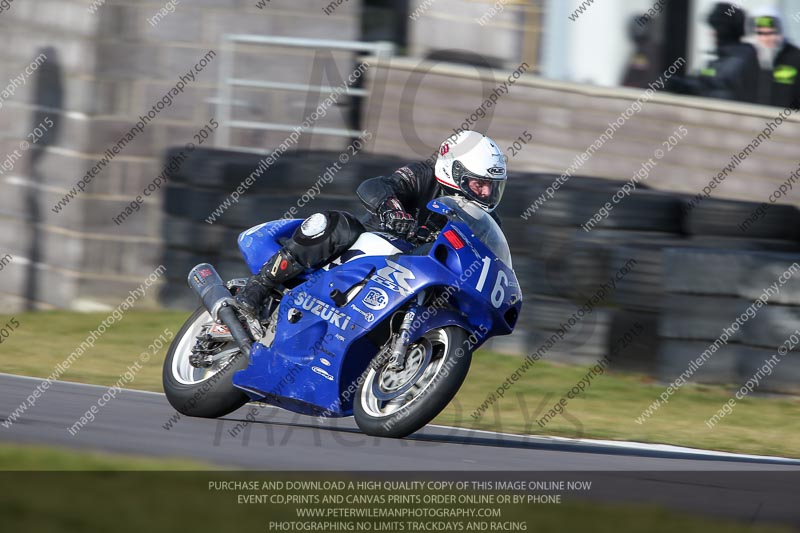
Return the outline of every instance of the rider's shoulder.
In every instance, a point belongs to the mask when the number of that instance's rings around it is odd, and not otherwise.
[[[434,167],[426,162],[424,161],[417,161],[413,162],[410,162],[397,169],[395,173],[410,182],[418,182],[418,181],[432,178],[434,174]]]

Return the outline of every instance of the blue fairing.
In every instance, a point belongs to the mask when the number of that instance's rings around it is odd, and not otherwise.
[[[436,287],[446,297],[440,306],[420,306],[412,332],[412,340],[432,329],[450,325],[461,327],[469,333],[478,332],[468,348],[473,350],[491,336],[511,333],[521,307],[522,297],[514,271],[473,234],[470,225],[453,218],[425,254],[398,254],[391,256],[360,256],[329,270],[319,270],[284,295],[279,311],[275,337],[270,347],[255,343],[251,352],[249,367],[234,374],[233,383],[254,398],[305,414],[332,416],[351,415],[354,396],[362,375],[387,337],[378,335],[372,340],[368,334],[372,331],[383,331],[394,312],[401,311],[424,289]],[[257,272],[264,261],[279,249],[278,238],[290,235],[300,220],[264,224],[242,234],[238,242],[251,271]],[[344,306],[338,307],[331,296],[334,292],[355,294]]]
[[[268,222],[254,227],[240,234],[238,240],[238,245],[248,267],[252,273],[257,273],[266,261],[281,248],[278,240],[291,236],[295,229],[302,223],[302,219],[284,219],[276,221]]]

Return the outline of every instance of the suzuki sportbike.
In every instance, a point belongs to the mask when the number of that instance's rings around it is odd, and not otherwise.
[[[364,232],[348,251],[319,269],[305,271],[268,295],[258,320],[241,317],[232,299],[246,279],[222,280],[210,263],[196,265],[188,275],[189,284],[203,303],[187,321],[168,350],[163,370],[163,386],[169,402],[183,415],[212,418],[228,415],[249,401],[261,402],[302,414],[323,417],[352,417],[366,435],[401,438],[417,431],[439,414],[454,397],[468,373],[473,352],[491,337],[513,332],[523,300],[506,238],[495,220],[476,203],[456,196],[432,200],[427,208],[448,217],[445,227],[423,239],[405,240],[384,232]],[[298,219],[267,222],[241,233],[237,243],[250,270],[254,273],[281,247],[281,240],[290,236],[303,220]]]

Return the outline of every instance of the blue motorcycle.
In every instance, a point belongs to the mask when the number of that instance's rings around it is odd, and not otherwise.
[[[199,264],[189,273],[189,284],[204,303],[185,323],[168,350],[163,370],[163,386],[169,402],[183,415],[212,418],[224,416],[250,401],[263,402],[302,414],[323,417],[353,416],[359,428],[368,435],[401,438],[418,430],[439,414],[454,397],[467,375],[473,351],[493,336],[511,334],[520,314],[522,296],[505,236],[491,216],[473,202],[457,196],[432,199],[427,208],[448,218],[445,228],[422,241],[411,242],[383,232],[364,232],[350,249],[320,269],[302,273],[268,297],[259,320],[246,320],[237,313],[231,297],[244,285],[244,278],[224,283],[210,264]],[[297,219],[268,222],[241,233],[237,242],[250,270],[255,273],[302,221]]]

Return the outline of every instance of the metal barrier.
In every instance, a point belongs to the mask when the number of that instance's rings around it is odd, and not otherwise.
[[[325,90],[329,93],[335,91],[334,87],[322,85],[317,86],[299,83],[290,83],[273,80],[259,80],[233,77],[235,60],[236,44],[244,44],[291,48],[303,48],[312,50],[349,51],[355,53],[370,53],[382,59],[390,58],[394,52],[394,44],[387,42],[363,42],[237,34],[223,35],[221,50],[221,63],[219,73],[219,96],[215,101],[218,111],[217,115],[220,126],[216,136],[216,146],[249,152],[263,152],[252,148],[230,145],[231,129],[241,129],[279,131],[295,131],[297,124],[261,121],[232,120],[232,106],[247,106],[246,102],[233,99],[233,92],[236,87],[267,89],[308,93],[313,90],[321,93]],[[362,132],[345,128],[320,128],[312,128],[315,134],[346,137],[357,137]],[[362,98],[368,95],[367,89],[348,87],[344,88],[347,95]]]

